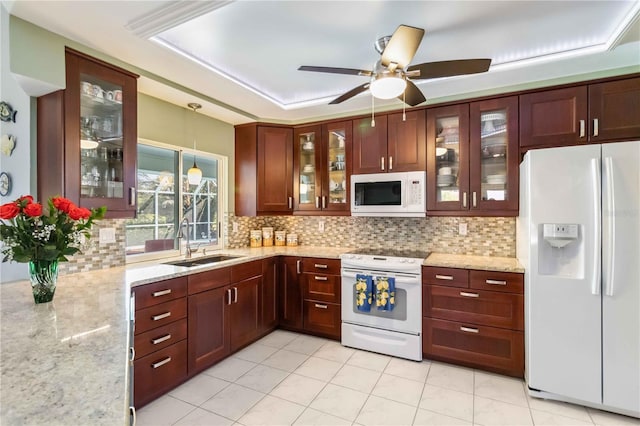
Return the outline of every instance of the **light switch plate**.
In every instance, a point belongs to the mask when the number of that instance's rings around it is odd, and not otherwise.
[[[99,243],[102,244],[114,243],[116,241],[115,236],[115,228],[101,228],[99,231]]]
[[[318,222],[318,231],[320,232],[324,232],[325,230],[325,222],[321,220],[321,221]]]

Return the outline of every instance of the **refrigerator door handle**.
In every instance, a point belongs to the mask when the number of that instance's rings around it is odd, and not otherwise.
[[[591,165],[593,192],[594,197],[593,202],[594,236],[594,244],[592,252],[593,257],[592,262],[593,267],[592,274],[592,287],[591,291],[593,295],[600,295],[601,279],[601,270],[599,254],[600,254],[601,240],[601,208],[600,204],[601,198],[601,185],[600,162],[598,158],[591,158]]]
[[[613,162],[611,157],[605,157],[603,163],[606,182],[605,190],[606,210],[604,210],[608,237],[603,252],[603,266],[605,269],[603,276],[603,287],[605,295],[609,296],[613,296],[614,274],[614,267],[613,263],[615,247],[615,206],[613,170]]]

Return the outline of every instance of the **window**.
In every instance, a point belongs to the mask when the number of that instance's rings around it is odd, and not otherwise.
[[[187,233],[192,246],[211,246],[215,248],[222,248],[223,240],[220,234],[220,224],[223,208],[223,173],[225,158],[209,153],[197,152],[196,162],[203,173],[203,179],[199,185],[189,185],[186,173],[193,163],[193,150],[186,153],[171,146],[138,141],[138,169],[137,173],[138,209],[136,218],[125,222],[126,255],[136,255],[153,252],[167,252],[178,250],[180,241],[185,245]],[[184,219],[189,222],[188,230]]]

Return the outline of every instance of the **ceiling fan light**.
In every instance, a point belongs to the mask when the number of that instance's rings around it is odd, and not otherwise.
[[[374,97],[381,99],[392,99],[401,95],[404,91],[406,87],[406,80],[397,76],[378,76],[371,82],[370,89]]]
[[[202,178],[202,173],[201,169],[199,169],[194,160],[194,166],[189,169],[187,173],[187,177],[189,184],[193,185],[197,185],[201,182]]]

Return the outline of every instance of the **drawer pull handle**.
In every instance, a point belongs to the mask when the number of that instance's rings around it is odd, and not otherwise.
[[[436,274],[435,277],[436,279],[443,280],[452,280],[455,278],[452,276],[448,275],[444,275]]]
[[[327,309],[328,307],[327,305],[317,304],[316,302],[315,307],[318,308],[323,309]]]
[[[507,281],[505,280],[498,280],[489,279],[485,280],[485,283],[491,285],[507,285]]]
[[[165,290],[159,291],[152,293],[153,297],[158,297],[166,295],[171,294],[172,290],[171,289],[167,289]]]
[[[171,334],[167,334],[167,335],[154,339],[153,338],[151,342],[155,345],[161,343],[168,340],[172,338]]]
[[[133,347],[129,347],[129,355],[130,353],[129,361],[132,362],[135,360],[135,348]]]
[[[131,420],[131,426],[136,426],[137,419],[136,418],[136,411],[134,406],[130,406],[129,408]]]
[[[315,267],[321,269],[328,269],[328,265],[322,264],[314,264]]]
[[[157,321],[171,316],[171,312],[169,311],[170,312],[165,312],[165,313],[153,316],[152,315],[152,320],[155,321]]]
[[[461,326],[460,329],[461,331],[471,333],[479,333],[479,330],[476,328],[465,327]]]
[[[233,303],[237,303],[238,301],[238,291],[237,287],[234,287],[233,290],[234,298]]]
[[[478,293],[460,292],[460,296],[466,297],[477,298],[479,297],[479,295]]]
[[[232,289],[227,289],[227,294],[228,300],[227,305],[231,305],[232,303]]]
[[[170,357],[168,357],[163,360],[152,364],[152,367],[155,369],[160,367],[170,362],[171,362],[172,358]]]
[[[316,276],[314,276],[315,280],[320,281],[327,281],[328,279],[328,277]]]

